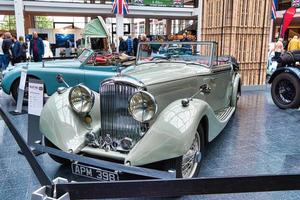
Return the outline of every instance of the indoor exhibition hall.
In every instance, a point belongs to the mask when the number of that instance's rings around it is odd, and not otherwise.
[[[0,0],[0,200],[9,200],[141,199],[216,200],[300,200],[300,14],[300,0],[111,0]]]

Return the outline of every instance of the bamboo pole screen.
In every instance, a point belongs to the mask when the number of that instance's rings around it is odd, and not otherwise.
[[[219,55],[230,55],[235,56],[240,64],[240,72],[242,76],[242,81],[243,85],[257,85],[265,83],[266,70],[267,54],[270,28],[271,24],[271,0],[203,0],[203,15],[202,40],[219,42]]]

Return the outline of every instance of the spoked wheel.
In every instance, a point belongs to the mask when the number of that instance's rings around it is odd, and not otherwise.
[[[275,78],[272,84],[271,90],[272,98],[274,102],[279,108],[284,109],[292,108],[296,108],[300,106],[300,82],[297,78],[290,74],[286,73],[282,73]]]
[[[182,156],[176,159],[176,177],[181,178],[190,178],[197,177],[198,175],[201,163],[201,157],[202,157],[201,153],[203,148],[201,144],[201,136],[203,136],[204,132],[202,127],[200,126],[195,134],[195,137],[191,146],[189,150]]]

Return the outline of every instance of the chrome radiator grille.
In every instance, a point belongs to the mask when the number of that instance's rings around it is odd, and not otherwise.
[[[101,130],[100,137],[104,138],[108,135],[113,141],[118,143],[121,140],[127,137],[132,139],[133,146],[141,137],[140,135],[141,131],[141,124],[132,117],[128,110],[128,106],[129,98],[138,90],[137,88],[127,84],[113,81],[103,82],[100,89],[100,93],[101,125]]]

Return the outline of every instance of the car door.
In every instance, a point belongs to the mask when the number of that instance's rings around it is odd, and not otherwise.
[[[232,89],[232,78],[233,70],[231,65],[229,64],[225,64],[223,65],[219,65],[213,66],[211,70],[211,74],[209,78],[212,93],[210,101],[212,105],[214,111],[219,111],[229,106],[230,104],[231,95]]]
[[[65,63],[65,64],[69,66],[65,66],[63,62],[58,64],[60,66],[54,67],[49,67],[42,68],[39,73],[41,74],[42,79],[45,83],[48,96],[54,93],[58,87],[65,87],[65,83],[58,83],[56,79],[57,75],[62,75],[66,83],[70,86],[74,86],[84,81],[84,71],[81,69],[79,64],[74,61],[74,66],[72,63],[72,67],[69,63]]]

